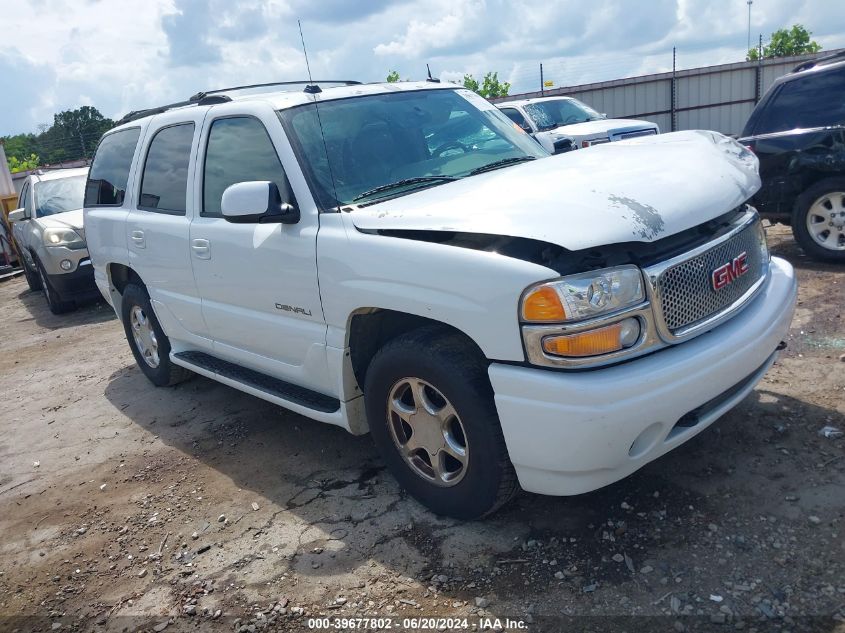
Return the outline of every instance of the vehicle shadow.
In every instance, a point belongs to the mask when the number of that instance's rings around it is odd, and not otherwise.
[[[317,423],[199,376],[174,388],[156,390],[133,365],[112,374],[104,391],[114,408],[169,446],[202,462],[243,490],[226,515],[247,519],[236,528],[245,549],[236,554],[250,565],[249,583],[259,588],[290,570],[301,576],[326,577],[344,573],[363,581],[370,561],[412,578],[448,577],[437,586],[443,595],[472,599],[466,583],[494,583],[490,590],[524,592],[527,584],[542,593],[553,581],[580,595],[594,586],[635,582],[642,589],[639,570],[646,565],[655,568],[653,592],[666,593],[657,580],[688,574],[689,554],[726,547],[736,568],[745,563],[763,578],[770,562],[756,548],[754,534],[739,538],[742,528],[767,512],[790,518],[795,510],[784,498],[784,490],[819,485],[816,463],[827,461],[833,445],[816,432],[825,423],[845,429],[845,416],[833,410],[767,392],[754,392],[732,412],[684,445],[622,481],[592,493],[567,498],[522,494],[511,504],[483,521],[463,522],[435,516],[404,494],[388,473],[368,436],[354,437],[339,428]],[[260,559],[273,557],[274,547],[282,549],[287,563],[266,564]],[[549,567],[545,574],[525,573],[532,565]],[[250,500],[257,499],[265,513],[250,511]],[[825,560],[824,543],[818,542],[818,560]],[[624,563],[608,562],[622,551]],[[788,450],[794,457],[785,461],[782,450]]]
[[[77,309],[64,314],[56,315],[52,314],[47,306],[46,299],[41,291],[32,291],[27,288],[16,296],[31,315],[31,319],[40,327],[51,330],[57,330],[86,324],[99,323],[105,322],[116,318],[110,306],[101,299],[94,299],[77,303]]]

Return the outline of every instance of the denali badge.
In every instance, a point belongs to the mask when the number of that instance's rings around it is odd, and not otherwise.
[[[714,290],[718,290],[728,285],[741,276],[748,272],[747,252],[742,252],[730,262],[723,265],[714,270],[711,275],[711,280]]]
[[[276,309],[297,314],[301,314],[305,316],[311,316],[311,311],[303,308],[302,307],[292,306],[285,304],[276,303],[275,306]]]

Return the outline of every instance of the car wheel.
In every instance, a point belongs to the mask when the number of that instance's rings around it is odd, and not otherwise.
[[[437,514],[463,519],[474,519],[490,514],[510,500],[519,490],[515,473],[508,456],[487,373],[487,363],[478,350],[461,336],[438,327],[427,327],[400,336],[387,343],[374,357],[366,373],[365,400],[371,435],[387,466],[402,486],[419,501]]]
[[[816,183],[799,196],[796,202],[792,219],[792,228],[795,238],[807,254],[818,259],[837,262],[845,262],[845,178],[832,178]]]
[[[186,369],[172,363],[169,356],[171,349],[169,341],[160,326],[151,305],[149,297],[145,289],[135,284],[128,284],[124,290],[121,303],[121,315],[127,340],[139,367],[148,379],[156,386],[172,386],[187,379],[194,374]]]
[[[27,283],[31,291],[38,291],[42,289],[41,280],[39,274],[35,270],[31,269],[27,263],[25,258],[21,255],[20,259],[21,263]]]
[[[40,286],[44,293],[49,308],[52,313],[57,315],[66,313],[77,308],[73,301],[64,301],[59,294],[52,286],[40,262],[36,261]]]

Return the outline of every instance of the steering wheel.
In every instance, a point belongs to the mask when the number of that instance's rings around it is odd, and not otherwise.
[[[456,140],[452,140],[445,143],[433,150],[432,153],[433,156],[440,156],[447,151],[451,149],[460,149],[463,153],[467,153],[470,148],[466,145]]]
[[[578,117],[575,115],[570,115],[565,119],[564,124],[566,124],[578,122]]]

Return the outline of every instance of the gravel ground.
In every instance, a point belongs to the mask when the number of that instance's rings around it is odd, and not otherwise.
[[[842,268],[814,263],[803,256],[783,226],[769,228],[774,251],[795,263],[801,284],[799,305],[786,351],[754,392],[740,406],[690,442],[622,482],[572,499],[526,494],[485,522],[462,523],[435,517],[404,495],[384,468],[368,437],[352,437],[200,377],[171,389],[154,389],[135,366],[119,323],[104,304],[90,305],[62,318],[50,315],[41,295],[29,292],[22,278],[0,284],[0,592],[0,630],[308,630],[309,618],[391,617],[399,630],[404,618],[451,617],[471,628],[542,631],[641,630],[845,631],[845,438],[820,435],[824,426],[845,430],[845,276]],[[443,622],[407,622],[403,630],[447,630]]]

